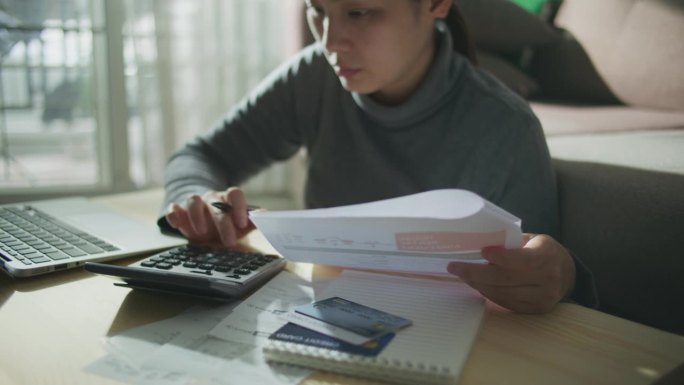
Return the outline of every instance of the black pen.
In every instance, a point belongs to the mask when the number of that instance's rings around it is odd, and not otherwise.
[[[220,210],[224,213],[229,213],[233,210],[233,206],[225,202],[219,201],[214,201],[216,202],[211,202],[211,205],[216,208]],[[253,205],[247,205],[247,212],[260,209],[261,207]]]

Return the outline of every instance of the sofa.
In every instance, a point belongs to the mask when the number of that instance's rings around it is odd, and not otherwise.
[[[550,1],[546,14],[534,15],[514,4],[522,0],[454,0],[462,11],[478,50],[481,66],[527,100],[542,123],[557,174],[561,225],[561,242],[574,252],[594,273],[601,311],[675,333],[684,334],[684,248],[680,246],[684,238],[684,43],[684,0],[574,0]]]
[[[593,162],[555,159],[554,163],[558,186],[561,227],[560,241],[584,262],[593,273],[599,302],[598,310],[674,333],[684,334],[684,246],[684,175]]]
[[[532,106],[544,127],[552,154],[555,158],[586,160],[681,174],[684,170],[684,47],[681,40],[684,35],[684,0],[564,0],[553,23],[563,33],[560,40],[536,51],[530,65],[530,73],[548,92],[533,99]],[[566,65],[553,65],[563,60]]]
[[[552,156],[556,158],[599,162],[676,173],[684,173],[684,45],[680,42],[684,33],[684,0],[546,0],[552,10],[543,15],[532,15],[516,4],[526,0],[454,0],[462,11],[477,47],[481,67],[489,71],[512,89],[529,100],[545,131]]]

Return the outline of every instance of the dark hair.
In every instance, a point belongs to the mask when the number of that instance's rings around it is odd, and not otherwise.
[[[449,28],[452,38],[455,51],[458,52],[467,58],[473,65],[477,65],[477,57],[474,44],[468,31],[467,26],[460,11],[454,3],[451,7],[447,16],[445,22]]]
[[[470,36],[465,22],[460,11],[456,5],[457,4],[452,4],[448,14],[444,21],[450,30],[455,50],[467,58],[473,65],[477,65],[477,57],[473,42]],[[302,45],[305,46],[314,42],[315,40],[309,29],[305,17],[301,24],[303,28],[302,33]],[[412,0],[416,2],[421,0]]]

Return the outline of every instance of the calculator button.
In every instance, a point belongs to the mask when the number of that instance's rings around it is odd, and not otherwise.
[[[157,262],[151,260],[149,261],[145,261],[141,263],[141,266],[146,267],[153,267],[155,266]]]
[[[251,270],[243,268],[242,268],[234,270],[236,271],[234,272],[241,275],[247,275],[251,273]]]
[[[164,262],[160,262],[156,264],[155,267],[161,269],[168,270],[172,268],[172,265],[168,263]]]
[[[216,265],[214,269],[215,271],[223,273],[227,272],[231,270],[231,268],[225,265]]]
[[[198,264],[197,263],[192,261],[188,261],[183,264],[183,267],[190,268],[197,268]]]
[[[214,269],[214,265],[209,263],[204,263],[197,266],[201,269],[207,270],[211,270]]]

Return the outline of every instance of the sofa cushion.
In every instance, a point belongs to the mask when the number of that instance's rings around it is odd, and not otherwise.
[[[555,160],[554,164],[558,181],[561,227],[561,242],[570,249],[584,262],[594,275],[601,310],[622,317],[677,333],[684,333],[684,307],[679,306],[684,295],[684,254],[681,246],[684,212],[684,175],[679,175],[598,164]]]
[[[684,111],[684,45],[680,42],[684,34],[684,1],[678,0],[565,0],[556,19],[558,25],[572,32],[587,51],[598,71],[611,89],[620,100],[631,105]]]
[[[621,104],[599,74],[591,60],[579,42],[569,32],[564,31],[561,38],[550,44],[540,47],[535,50],[529,66],[529,73],[538,83],[541,89],[541,98],[559,100],[566,102],[574,102],[598,104]]]
[[[537,102],[532,102],[531,107],[541,122],[546,136],[567,134],[603,133],[644,130],[673,129],[684,129],[684,112],[659,110],[644,108],[638,108],[623,106],[599,106],[574,104],[560,104]]]
[[[494,53],[511,53],[518,52],[526,47],[547,44],[558,38],[558,34],[540,18],[531,14],[519,6],[507,0],[455,0],[455,4],[459,7],[476,46]]]
[[[498,55],[479,50],[478,49],[477,54],[479,67],[490,73],[497,78],[509,88],[521,96],[526,99],[538,94],[540,88],[537,82],[510,62]]]

